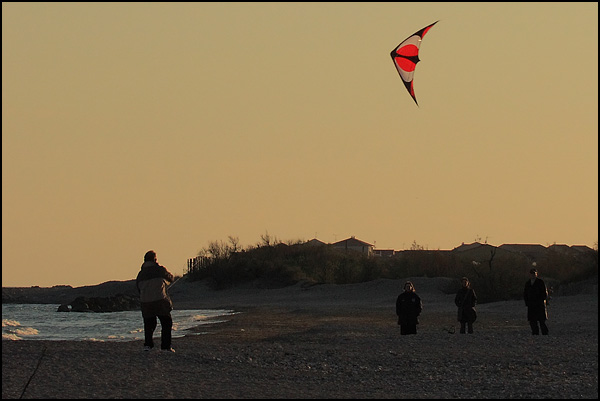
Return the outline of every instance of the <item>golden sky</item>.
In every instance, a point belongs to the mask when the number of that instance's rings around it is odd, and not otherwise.
[[[598,3],[2,3],[2,286],[88,285],[135,278],[147,250],[155,249],[159,262],[176,274],[183,274],[187,260],[212,241],[238,237],[242,246],[255,245],[265,233],[284,241],[319,239],[328,243],[354,236],[382,248],[408,249],[413,242],[429,249],[451,249],[465,242],[558,244],[595,246],[598,240]],[[423,40],[414,79],[418,108],[405,89],[389,54],[406,37],[439,19]]]

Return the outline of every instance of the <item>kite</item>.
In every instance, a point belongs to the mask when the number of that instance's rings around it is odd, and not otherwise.
[[[394,64],[406,88],[417,105],[418,105],[414,91],[413,82],[413,76],[416,65],[420,60],[418,54],[421,42],[426,33],[439,21],[433,23],[411,35],[397,46],[390,54],[394,62]]]

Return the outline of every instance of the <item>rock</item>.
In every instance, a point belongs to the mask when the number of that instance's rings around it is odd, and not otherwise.
[[[57,312],[70,312],[71,310],[68,304],[62,304],[58,307]]]
[[[72,312],[86,312],[90,311],[90,309],[86,301],[87,299],[82,296],[78,297],[70,303]]]
[[[71,306],[70,311],[75,312],[98,312],[102,313],[107,312],[116,312],[121,311],[136,310],[140,308],[140,303],[139,298],[128,295],[119,294],[111,297],[78,297],[69,304],[65,304],[60,306],[57,311],[62,312],[68,311],[68,305]]]

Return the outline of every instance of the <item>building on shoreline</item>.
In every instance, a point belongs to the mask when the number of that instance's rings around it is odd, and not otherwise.
[[[467,244],[464,243],[450,250],[436,250],[436,252],[450,252],[459,253],[463,255],[472,255],[474,259],[490,255],[491,252],[499,252],[498,256],[503,253],[511,253],[521,255],[527,257],[532,263],[540,260],[546,256],[548,252],[553,252],[575,256],[593,251],[593,249],[584,245],[576,245],[570,246],[562,244],[554,244],[547,247],[539,244],[504,244],[499,246],[491,245],[487,243],[474,242]],[[332,243],[326,243],[316,238],[314,238],[304,243],[307,245],[322,246],[330,246],[337,249],[346,250],[351,250],[363,253],[368,256],[381,257],[389,257],[398,256],[406,252],[423,251],[431,252],[434,250],[422,249],[400,250],[375,248],[375,245],[366,242],[358,239],[354,235],[343,240]]]

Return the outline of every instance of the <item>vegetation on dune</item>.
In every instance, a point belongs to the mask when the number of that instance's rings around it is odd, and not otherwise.
[[[269,287],[281,287],[295,284],[299,282],[345,284],[365,282],[380,278],[399,279],[410,277],[453,277],[458,279],[463,276],[468,276],[477,292],[480,303],[522,298],[523,284],[532,265],[531,259],[522,254],[510,252],[498,252],[499,248],[492,246],[483,247],[479,255],[451,251],[427,250],[413,244],[410,250],[400,252],[390,257],[373,257],[359,252],[337,249],[329,245],[313,245],[299,241],[282,242],[266,233],[258,244],[244,248],[240,247],[238,238],[230,236],[227,242],[221,241],[210,242],[188,265],[187,277],[191,280],[207,280],[217,290],[252,282]],[[549,288],[591,278],[598,275],[598,252],[596,248],[592,251],[575,255],[549,250],[543,259],[534,262]]]

